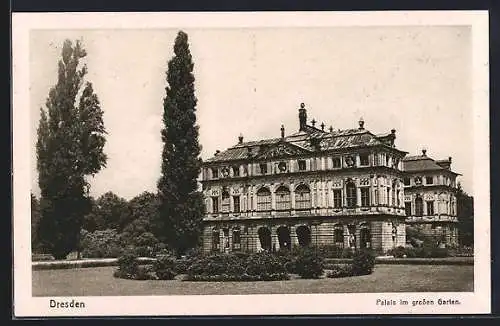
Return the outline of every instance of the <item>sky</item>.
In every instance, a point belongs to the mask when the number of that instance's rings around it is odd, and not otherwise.
[[[471,193],[473,189],[473,142],[471,29],[466,26],[394,26],[386,27],[261,28],[235,29],[185,29],[194,63],[195,91],[203,159],[210,157],[217,149],[223,150],[237,143],[239,133],[243,134],[245,141],[279,137],[282,123],[287,135],[298,131],[298,109],[301,102],[305,103],[309,120],[314,119],[336,129],[357,128],[359,119],[364,118],[365,128],[375,133],[384,133],[396,128],[396,147],[413,155],[420,154],[423,147],[427,149],[427,155],[435,159],[453,158],[452,169],[462,175],[459,179],[466,191]],[[108,135],[104,150],[108,157],[108,165],[90,180],[92,196],[98,196],[110,190],[128,200],[144,191],[155,191],[160,172],[162,143],[160,133],[162,126],[163,99],[165,95],[167,62],[172,56],[177,29],[151,30],[87,30],[39,30],[30,32],[30,111],[32,192],[39,196],[35,146],[40,107],[44,107],[49,90],[57,81],[57,64],[64,39],[81,40],[88,54],[84,61],[88,68],[87,80],[92,82],[104,112],[104,122]]]

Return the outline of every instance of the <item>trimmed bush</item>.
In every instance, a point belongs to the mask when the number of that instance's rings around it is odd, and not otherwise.
[[[373,250],[367,249],[361,249],[363,250],[358,250],[355,254],[353,258],[352,265],[352,275],[368,275],[372,273],[375,265],[375,254]]]
[[[282,260],[279,256],[272,253],[264,252],[259,252],[261,253],[256,253],[249,256],[246,261],[246,268],[244,271],[249,275],[266,275],[286,273],[286,270]]]
[[[193,259],[193,261],[187,269],[187,275],[218,275],[227,274],[236,275],[243,274],[245,270],[244,263],[246,261],[232,254],[215,254],[210,256],[205,257],[201,257],[197,259]]]
[[[353,276],[353,270],[352,265],[348,264],[337,264],[329,266],[330,271],[325,275],[329,278],[337,278]]]
[[[419,247],[415,248],[411,247],[403,247],[401,246],[388,251],[388,254],[392,255],[396,258],[442,258],[449,257],[451,252],[449,248],[441,248],[427,244],[426,243],[423,247]]]
[[[161,280],[169,280],[174,279],[177,274],[176,270],[175,269],[176,263],[175,259],[171,256],[160,256],[162,257],[158,257],[156,261],[153,265],[153,269],[156,274],[156,277]]]
[[[354,253],[352,249],[350,248],[342,248],[335,245],[321,245],[323,246],[313,247],[311,249],[317,252],[321,257],[326,258],[352,258]]]
[[[127,253],[118,259],[118,268],[113,275],[118,278],[131,279],[136,279],[139,264],[137,260],[137,256],[133,253]]]
[[[295,268],[298,275],[302,278],[319,278],[323,273],[324,269],[324,265],[323,258],[318,255],[314,250],[308,249],[303,249],[299,254],[296,259],[295,264]]]
[[[217,282],[238,281],[273,281],[288,280],[289,278],[288,274],[284,273],[279,274],[252,275],[245,274],[239,275],[230,275],[226,274],[218,275],[187,275],[182,281],[213,281]]]

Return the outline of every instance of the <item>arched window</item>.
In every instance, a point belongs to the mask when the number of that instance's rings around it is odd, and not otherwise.
[[[257,192],[257,209],[258,211],[262,211],[271,210],[271,193],[268,188],[262,187]]]
[[[334,241],[335,245],[339,247],[343,247],[344,239],[344,234],[342,225],[335,225],[334,230]]]
[[[309,209],[311,206],[311,201],[310,190],[308,186],[301,184],[296,188],[295,193],[295,208],[298,209]]]
[[[279,210],[289,210],[291,206],[290,203],[290,192],[288,188],[284,186],[280,186],[276,191],[276,209]]]
[[[302,225],[296,228],[296,230],[297,238],[298,242],[301,247],[306,247],[310,245],[311,241],[311,231],[308,226]]]
[[[357,200],[356,186],[355,185],[353,182],[348,182],[346,185],[346,201],[347,207],[349,207],[351,208],[356,206]]]
[[[222,193],[222,202],[221,204],[222,212],[229,212],[230,204],[230,198],[229,194],[225,189]]]
[[[419,217],[423,216],[423,199],[421,197],[417,197],[415,200],[415,216],[419,216]]]

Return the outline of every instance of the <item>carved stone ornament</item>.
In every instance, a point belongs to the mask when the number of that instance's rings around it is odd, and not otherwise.
[[[422,177],[418,176],[416,177],[415,177],[414,181],[416,185],[421,185],[422,183]]]
[[[224,177],[228,177],[230,173],[229,168],[227,167],[223,167],[225,168],[222,168],[221,172],[223,176]]]
[[[355,162],[353,157],[351,156],[347,156],[345,159],[346,165],[349,167],[353,167]]]
[[[280,172],[286,172],[287,170],[287,166],[286,162],[281,162],[278,164],[278,168]]]

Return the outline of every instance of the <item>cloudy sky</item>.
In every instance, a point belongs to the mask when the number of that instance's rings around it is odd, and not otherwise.
[[[464,26],[447,26],[431,27],[408,26],[404,27],[330,27],[320,28],[186,29],[195,66],[196,89],[200,142],[203,147],[202,158],[208,158],[218,149],[222,150],[235,144],[241,132],[247,141],[279,136],[281,123],[289,134],[298,130],[298,107],[302,101],[307,105],[309,121],[313,118],[337,129],[355,128],[360,117],[364,119],[366,128],[375,133],[387,132],[394,127],[397,131],[396,146],[414,156],[426,147],[428,156],[437,159],[452,157],[454,170],[462,174],[461,181],[466,191],[472,192],[473,148],[471,69],[471,30]],[[30,35],[30,98],[32,154],[32,191],[38,195],[35,146],[40,107],[44,105],[49,90],[57,81],[57,64],[64,39],[81,40],[89,55],[85,59],[89,72],[86,79],[93,83],[104,113],[104,121],[108,134],[105,150],[109,157],[108,166],[91,180],[91,193],[96,196],[110,190],[128,199],[144,191],[154,191],[160,171],[162,113],[166,82],[165,73],[177,30],[46,30],[32,31]]]

